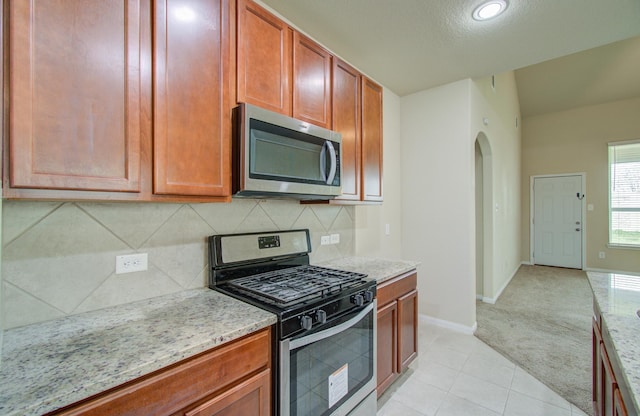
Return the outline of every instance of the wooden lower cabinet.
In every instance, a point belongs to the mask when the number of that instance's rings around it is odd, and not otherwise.
[[[377,391],[378,398],[394,382],[403,371],[407,369],[412,360],[417,356],[417,310],[418,306],[417,277],[416,272],[409,272],[386,281],[379,285],[377,289],[378,302],[377,319]]]
[[[397,302],[392,302],[378,309],[377,314],[377,386],[378,396],[395,381],[399,373],[397,365]]]
[[[271,415],[271,329],[267,328],[248,336],[200,354],[72,405],[51,414],[62,415],[176,415],[194,416],[215,415]]]
[[[605,344],[602,328],[602,321],[597,314],[598,318],[594,318],[593,323],[593,341],[592,345],[593,363],[593,402],[594,416],[626,416],[630,414],[637,414],[635,411],[629,412],[621,389],[625,388],[618,383],[619,378],[613,368],[609,353]]]

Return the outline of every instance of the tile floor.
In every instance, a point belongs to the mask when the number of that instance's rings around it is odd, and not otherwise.
[[[390,387],[378,401],[378,416],[520,416],[585,416],[584,412],[568,402],[529,374],[475,337],[428,324],[421,321],[419,325],[419,355],[410,366],[409,370]]]

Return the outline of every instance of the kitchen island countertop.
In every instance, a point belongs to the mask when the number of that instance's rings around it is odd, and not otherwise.
[[[0,415],[21,415],[42,414],[73,403],[253,332],[276,323],[275,315],[207,288],[202,288],[177,293],[4,331],[0,381]]]
[[[635,276],[611,273],[587,272],[595,300],[600,310],[603,324],[608,330],[615,351],[608,352],[616,357],[622,368],[622,376],[625,380],[633,400],[635,409],[640,409],[640,320],[636,313],[640,306],[640,276]]]
[[[320,266],[367,274],[369,278],[375,278],[378,284],[397,276],[416,269],[420,263],[415,261],[383,259],[379,258],[357,257],[345,257],[347,258],[337,259],[321,263]]]

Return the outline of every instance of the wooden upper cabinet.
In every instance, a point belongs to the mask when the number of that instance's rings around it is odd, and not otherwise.
[[[293,117],[326,128],[331,129],[331,83],[332,55],[315,42],[294,30],[293,40]]]
[[[230,112],[228,97],[230,86],[226,84],[229,78],[229,13],[228,0],[159,0],[155,2],[154,31],[154,142],[153,146],[154,174],[154,194],[164,194],[209,196],[224,196],[230,194],[231,178],[230,141],[231,137]]]
[[[250,0],[237,0],[237,101],[253,104],[266,109],[287,115],[291,115],[291,90],[292,30],[287,24]]]
[[[362,81],[362,185],[363,192],[362,200],[379,202],[383,200],[383,137],[382,116],[383,95],[382,87],[367,78],[363,76]]]
[[[141,16],[139,0],[104,0],[88,3],[84,0],[58,1],[16,1],[10,3],[9,32],[9,181],[11,187],[24,188],[123,191],[136,192],[140,190],[141,141],[141,94],[140,81]]]
[[[342,134],[342,174],[341,178],[342,194],[336,199],[360,201],[361,145],[360,114],[360,73],[339,59],[334,57],[332,79],[332,114],[332,129]]]

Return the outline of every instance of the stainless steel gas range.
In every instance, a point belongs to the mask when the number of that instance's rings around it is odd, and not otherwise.
[[[273,398],[275,414],[284,416],[369,415],[376,413],[376,282],[362,274],[308,265],[311,246],[308,229],[254,233],[217,235],[209,237],[210,271],[209,287],[270,311],[278,316],[274,346],[274,393]]]

